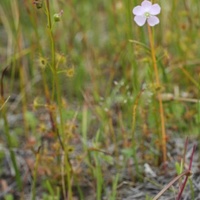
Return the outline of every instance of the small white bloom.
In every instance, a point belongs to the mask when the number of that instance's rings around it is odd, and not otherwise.
[[[146,20],[150,26],[154,26],[160,22],[158,17],[154,15],[158,15],[160,13],[161,9],[161,7],[157,4],[153,4],[149,1],[148,0],[144,0],[141,4],[141,6],[136,6],[133,10],[133,14],[135,15],[134,20],[139,26],[143,26],[145,24]]]

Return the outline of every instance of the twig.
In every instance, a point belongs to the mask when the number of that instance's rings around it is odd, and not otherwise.
[[[187,182],[189,175],[186,175],[185,179],[180,189],[180,191],[178,195],[177,200],[179,200],[181,197]],[[194,144],[192,153],[189,166],[188,171],[192,172],[191,171],[191,170],[193,159],[194,153],[196,148],[196,144],[195,146]]]
[[[193,150],[192,152],[190,161],[189,168],[182,173],[176,177],[168,184],[152,199],[155,200],[156,200],[167,190],[176,182],[181,178],[184,176],[185,176],[185,179],[180,189],[180,192],[179,192],[177,197],[176,200],[180,200],[181,197],[187,182],[188,178],[192,173],[191,169],[193,160],[194,153],[196,148],[196,145],[193,146]],[[187,143],[188,143],[186,139],[185,147],[186,145],[187,147]]]
[[[182,177],[184,176],[188,176],[187,177],[191,175],[192,174],[190,170],[187,170],[185,171],[176,177],[168,184],[152,199],[155,200],[156,200],[167,190],[177,181]]]

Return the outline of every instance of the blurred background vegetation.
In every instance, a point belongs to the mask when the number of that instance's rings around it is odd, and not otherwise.
[[[54,14],[59,13],[63,10],[61,20],[53,25],[56,53],[56,59],[59,60],[58,73],[63,103],[63,113],[66,126],[73,126],[69,134],[75,144],[75,149],[83,143],[76,143],[75,139],[81,137],[81,141],[88,142],[86,149],[90,148],[90,142],[97,148],[112,153],[115,161],[123,154],[125,161],[133,155],[128,150],[134,141],[136,151],[141,150],[142,154],[141,158],[135,157],[142,163],[146,161],[157,164],[160,156],[159,151],[155,151],[154,146],[160,146],[158,126],[160,122],[155,94],[155,88],[153,84],[154,77],[148,39],[147,26],[139,27],[133,22],[132,8],[142,2],[138,0],[84,0],[80,1],[74,0],[50,0],[50,10],[52,19]],[[0,69],[3,76],[4,99],[10,98],[6,103],[9,126],[12,137],[12,147],[36,151],[43,141],[52,137],[49,133],[50,126],[47,111],[45,107],[44,81],[47,85],[51,96],[53,78],[48,64],[51,60],[51,42],[48,34],[47,21],[43,8],[37,9],[34,1],[16,0],[0,0]],[[162,86],[161,90],[165,109],[167,142],[176,137],[200,137],[200,54],[199,48],[200,44],[200,28],[199,17],[200,3],[196,0],[181,0],[167,1],[159,0],[154,2],[159,3],[162,9],[159,18],[161,23],[154,28],[154,35],[157,59]],[[6,124],[1,119],[0,138],[0,146],[6,147],[4,132],[2,127]],[[6,153],[2,151],[2,165]],[[45,160],[44,165],[48,166],[49,161]],[[101,158],[110,164],[107,158]],[[45,75],[45,81],[41,70]],[[126,161],[123,167],[127,167]],[[5,173],[3,169],[0,175]],[[53,172],[49,172],[53,177]]]

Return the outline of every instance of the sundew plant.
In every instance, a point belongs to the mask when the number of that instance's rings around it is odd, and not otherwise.
[[[0,0],[0,74],[0,199],[29,199],[34,200],[38,199],[91,200],[165,199],[173,198],[179,200],[184,195],[186,199],[200,199],[197,175],[199,170],[200,108],[200,57],[199,48],[200,44],[199,35],[200,3],[196,0],[187,1],[183,0],[179,1],[121,0],[112,1],[100,0],[91,1],[63,0]]]
[[[163,161],[165,164],[167,160],[166,155],[166,139],[165,126],[165,122],[163,106],[161,95],[159,90],[161,89],[159,74],[157,65],[155,49],[154,44],[154,39],[152,34],[152,30],[150,27],[150,26],[154,26],[157,24],[159,24],[159,18],[156,16],[155,15],[159,14],[161,10],[160,6],[157,4],[152,4],[150,1],[144,0],[141,5],[142,6],[136,6],[133,10],[133,14],[137,16],[134,17],[135,22],[140,26],[144,25],[147,20],[148,26],[148,31],[150,44],[150,48],[152,61],[153,68],[155,76],[155,90],[157,93],[158,100],[159,104],[160,122],[162,137],[161,136],[162,144]]]

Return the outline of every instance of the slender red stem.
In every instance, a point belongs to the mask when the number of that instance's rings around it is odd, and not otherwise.
[[[162,101],[161,96],[159,90],[158,92],[159,110],[160,114],[161,124],[161,131],[162,143],[162,147],[163,161],[165,167],[166,165],[167,157],[166,142],[166,138],[165,123],[164,110]],[[157,87],[160,87],[160,83],[158,69],[156,59],[156,57],[154,45],[154,41],[151,28],[148,24],[149,42],[150,40],[151,53],[153,64],[154,71],[155,75],[156,83]]]
[[[194,145],[193,148],[192,154],[191,155],[190,162],[188,170],[190,173],[190,174],[186,174],[185,180],[184,181],[180,189],[180,191],[176,199],[176,200],[180,200],[181,197],[187,182],[188,178],[192,173],[191,174],[191,169],[193,160],[194,153],[196,149],[196,145]]]

